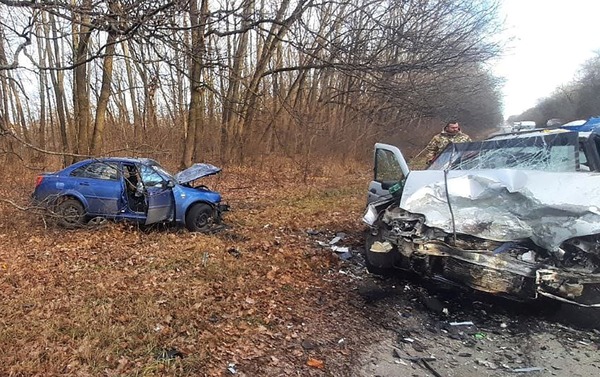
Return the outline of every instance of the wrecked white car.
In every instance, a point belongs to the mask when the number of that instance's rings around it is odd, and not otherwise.
[[[524,300],[535,299],[542,296],[582,306],[600,307],[600,133],[554,129],[502,135],[483,141],[449,145],[426,171],[410,171],[400,149],[390,145],[375,144],[374,179],[370,184],[367,210],[363,219],[371,227],[366,241],[366,265],[372,273],[386,273],[396,269],[408,270],[423,276],[491,293]]]

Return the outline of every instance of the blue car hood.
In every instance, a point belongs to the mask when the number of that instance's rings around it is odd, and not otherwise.
[[[213,165],[204,163],[195,163],[190,167],[176,174],[175,177],[179,184],[183,184],[191,182],[200,178],[212,175],[219,173],[222,169]]]

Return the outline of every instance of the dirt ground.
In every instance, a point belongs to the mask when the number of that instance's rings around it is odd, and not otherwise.
[[[221,191],[233,210],[224,217],[230,228],[215,234],[193,234],[181,229],[163,228],[142,229],[128,224],[111,224],[68,231],[46,223],[26,206],[35,176],[7,173],[0,194],[0,376],[328,376],[336,377],[439,376],[600,376],[600,317],[597,311],[582,311],[545,301],[526,305],[470,292],[459,291],[402,276],[384,279],[367,273],[362,256],[364,226],[361,221],[369,169],[359,170],[348,167],[311,177],[307,183],[299,183],[301,175],[272,167],[272,171],[230,168],[208,185]]]
[[[600,331],[589,326],[598,327],[598,312],[593,313],[551,303],[525,304],[479,295],[471,292],[459,293],[410,281],[395,280],[379,281],[368,275],[370,288],[362,296],[376,296],[378,291],[381,298],[365,304],[365,312],[372,311],[370,318],[378,323],[381,331],[380,340],[369,346],[362,352],[355,374],[362,377],[415,376],[473,377],[480,376],[511,376],[517,374],[536,376],[600,376]]]
[[[583,308],[547,301],[522,303],[477,292],[460,290],[441,284],[419,280],[401,273],[385,278],[370,274],[365,270],[360,245],[354,244],[356,255],[344,263],[353,277],[356,291],[362,299],[359,303],[361,315],[375,326],[359,333],[359,337],[376,338],[359,351],[350,375],[360,377],[425,376],[446,377],[509,376],[517,374],[531,376],[600,376],[600,310]]]

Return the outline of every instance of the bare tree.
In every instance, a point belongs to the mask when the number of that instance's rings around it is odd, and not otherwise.
[[[204,104],[202,79],[203,61],[206,54],[205,37],[204,32],[208,16],[208,0],[201,0],[200,10],[196,0],[191,0],[190,5],[189,14],[191,22],[191,47],[192,45],[190,60],[190,98],[189,113],[185,137],[183,154],[181,164],[184,167],[191,165],[197,147],[197,137],[203,122],[203,110],[202,105]]]
[[[497,29],[496,0],[345,0],[341,1],[287,0],[276,2],[245,0],[214,2],[203,0],[63,0],[40,2],[0,0],[0,5],[19,17],[0,20],[3,55],[0,68],[5,77],[18,74],[34,83],[35,91],[23,91],[3,79],[2,122],[25,138],[28,131],[37,133],[30,139],[39,147],[58,146],[62,151],[80,158],[122,148],[144,148],[145,153],[173,155],[180,165],[188,165],[200,159],[221,157],[223,161],[245,161],[268,153],[295,157],[300,156],[305,166],[313,155],[355,156],[365,149],[364,145],[383,137],[408,134],[415,138],[428,136],[424,126],[453,114],[476,124],[492,125],[499,117],[498,82],[485,68],[485,63],[500,52],[500,46],[492,36]],[[27,106],[36,102],[32,108],[49,109],[46,113],[29,113]],[[49,81],[52,91],[43,89]]]

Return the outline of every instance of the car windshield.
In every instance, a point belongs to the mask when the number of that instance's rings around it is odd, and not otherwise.
[[[157,163],[156,162],[151,165],[154,170],[164,178],[174,181],[175,181],[175,177],[164,168]]]
[[[502,138],[477,142],[451,144],[443,151],[429,168],[429,170],[464,170],[487,169],[513,169],[555,172],[571,172],[585,170],[580,164],[585,160],[582,152],[580,157],[578,137],[577,132],[562,132],[560,133],[544,134],[542,133],[528,137],[519,136]]]

